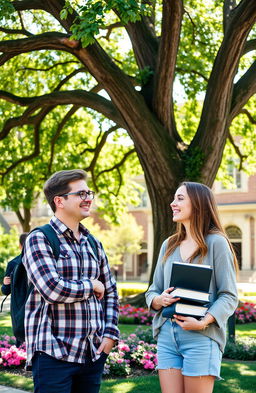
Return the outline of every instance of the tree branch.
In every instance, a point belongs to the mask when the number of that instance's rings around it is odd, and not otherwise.
[[[102,132],[99,134],[97,139],[95,148],[93,149],[94,155],[92,160],[90,164],[87,169],[93,172],[99,155],[106,142],[108,136],[113,132],[119,128],[116,124],[115,126],[110,127],[110,128],[102,133]],[[84,149],[81,153],[81,154],[85,154],[90,149]],[[99,138],[101,134],[103,135],[99,141]]]
[[[0,27],[0,31],[1,31],[7,34],[16,34],[20,35],[21,33],[21,35],[32,36],[33,34],[28,31],[24,29],[12,29]]]
[[[3,181],[5,176],[21,163],[26,162],[36,157],[40,154],[40,125],[43,120],[48,113],[49,112],[49,108],[43,108],[38,115],[34,117],[34,151],[30,154],[22,157],[16,161],[11,164],[4,172],[0,172],[0,174],[2,177],[2,183]]]
[[[232,20],[227,29],[223,41],[216,57],[210,77],[204,103],[199,126],[197,131],[189,148],[190,154],[195,154],[196,149],[202,156],[204,164],[201,173],[201,182],[208,180],[208,184],[212,184],[214,179],[209,179],[209,172],[214,176],[220,164],[221,153],[216,160],[216,148],[219,152],[223,152],[228,133],[228,129],[231,121],[236,114],[242,109],[241,104],[244,105],[244,101],[239,103],[237,97],[248,100],[251,93],[251,86],[249,93],[233,87],[234,78],[237,72],[239,62],[243,52],[247,37],[256,21],[256,2],[253,0],[242,0],[237,7],[233,10],[231,16]]]
[[[48,166],[48,176],[51,172],[51,170],[53,162],[54,157],[55,147],[57,141],[60,135],[63,128],[68,121],[79,108],[78,106],[73,106],[66,114],[62,120],[59,124],[57,128],[56,132],[51,141],[51,147],[50,158]]]
[[[75,64],[79,64],[79,62],[77,61],[67,61],[63,62],[60,62],[56,63],[53,65],[47,68],[39,68],[27,67],[23,67],[17,70],[18,71],[22,71],[26,70],[31,71],[41,71],[46,72],[60,65]]]
[[[93,185],[95,189],[97,192],[99,191],[97,185],[97,180],[102,174],[110,172],[114,170],[115,170],[118,172],[119,178],[119,184],[117,192],[115,193],[108,189],[109,193],[111,193],[116,196],[118,196],[122,183],[122,175],[120,169],[125,162],[131,154],[135,153],[137,151],[134,149],[132,149],[127,152],[124,155],[120,162],[112,166],[113,167],[100,171],[95,177],[94,171],[92,171],[92,175]]]
[[[153,103],[154,109],[160,121],[173,137],[179,141],[181,140],[177,132],[174,118],[172,93],[177,55],[180,36],[181,25],[183,13],[183,0],[163,0],[163,8],[162,31],[159,51],[158,53],[156,77],[155,78],[154,101]]]
[[[25,112],[20,116],[12,118],[9,118],[5,123],[0,134],[0,140],[2,140],[6,137],[7,137],[10,131],[15,127],[20,127],[24,125],[33,125],[37,124],[38,120],[38,117],[40,121],[41,116],[41,112],[34,116],[29,116],[26,109]],[[52,108],[53,107],[46,107],[45,110],[46,110],[48,114]]]
[[[69,45],[68,35],[61,33],[55,32],[42,33],[44,34],[35,35],[25,38],[13,40],[0,41],[0,50],[3,54],[1,57],[0,65],[2,65],[9,59],[8,56],[14,57],[21,54],[33,51],[49,49],[62,50],[68,52],[73,53],[73,49]],[[7,60],[2,56],[7,56]]]
[[[107,32],[106,36],[102,36],[101,38],[104,38],[109,41],[109,39],[113,29],[120,27],[124,27],[122,23],[121,22],[118,22],[114,23],[108,26],[102,27],[101,30],[107,30]]]
[[[244,108],[244,110],[243,108],[240,112],[241,114],[245,114],[247,116],[249,120],[252,124],[256,124],[256,119],[253,118],[253,117],[248,110]]]
[[[46,2],[43,0],[32,0],[34,1],[28,0],[21,0],[23,1],[17,0],[19,1],[12,1],[11,3],[16,10],[17,11],[23,11],[32,9],[37,10],[35,9],[42,10],[46,10],[45,5]]]
[[[231,122],[234,118],[236,116],[240,113],[243,107],[247,102],[256,92],[256,60],[247,71],[234,86],[232,99],[229,117],[229,122]]]
[[[87,148],[83,150],[80,154],[82,155],[88,153],[86,152],[90,152],[93,153],[93,157],[91,162],[87,168],[84,169],[89,172],[91,172],[91,178],[95,191],[98,192],[98,187],[96,181],[95,172],[95,168],[97,161],[98,158],[104,146],[108,136],[117,129],[119,129],[117,125],[111,127],[107,130],[103,132],[100,129],[100,132],[98,136],[97,135],[96,146],[93,148]]]
[[[61,81],[59,83],[55,89],[53,90],[56,91],[60,90],[62,86],[66,83],[73,77],[79,73],[81,72],[85,72],[87,69],[85,67],[81,67],[81,68],[75,70],[68,75]]]
[[[237,146],[231,134],[230,133],[229,131],[228,133],[228,138],[231,143],[233,146],[235,151],[239,158],[240,162],[239,166],[239,170],[240,172],[243,168],[243,164],[244,160],[248,157],[247,155],[243,155],[240,150],[238,144]]]
[[[73,105],[89,107],[101,113],[108,118],[113,121],[121,127],[125,127],[126,126],[123,119],[115,107],[110,101],[99,95],[94,93],[83,91],[84,90],[56,91],[42,96],[32,97],[19,97],[7,92],[0,90],[0,98],[5,99],[6,101],[14,103],[21,106],[28,106],[26,115],[29,115],[39,108],[46,106],[69,105]]]
[[[32,0],[34,1],[28,0],[23,0],[21,1],[13,1],[12,4],[17,11],[34,10],[43,10],[51,14],[55,19],[59,21],[60,25],[62,25],[66,30],[66,31],[70,33],[70,28],[74,22],[75,18],[78,16],[74,10],[72,14],[68,14],[67,19],[63,20],[60,17],[60,13],[63,8],[65,4],[65,0]]]
[[[227,29],[230,22],[230,18],[232,10],[236,7],[236,0],[224,0],[223,5],[223,29],[224,33],[225,33]]]
[[[18,218],[20,223],[21,223],[22,226],[24,222],[24,218],[22,216],[20,209],[16,210],[15,212]]]
[[[136,152],[136,150],[134,149],[132,149],[127,152],[126,152],[120,162],[116,164],[110,168],[100,171],[97,175],[96,178],[96,181],[102,174],[110,172],[121,167],[130,155]]]
[[[125,27],[131,41],[136,61],[140,69],[144,69],[146,67],[150,67],[150,69],[155,70],[156,66],[156,60],[158,48],[158,40],[151,27],[147,18],[143,16],[140,21],[135,23],[129,22]]]
[[[187,69],[187,70],[183,68],[177,67],[176,66],[176,71],[178,71],[178,72],[186,74],[189,73],[196,75],[200,77],[206,82],[210,81],[209,80],[209,78],[208,78],[200,72],[196,70]]]
[[[244,55],[252,51],[256,50],[256,39],[252,39],[248,41],[247,41],[244,48],[243,55]]]

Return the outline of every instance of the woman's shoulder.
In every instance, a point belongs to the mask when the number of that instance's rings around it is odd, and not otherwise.
[[[221,233],[210,233],[212,234],[208,234],[206,238],[206,242],[208,246],[208,247],[213,246],[224,247],[228,246],[228,242],[226,237]]]
[[[168,238],[164,240],[161,246],[161,249],[162,253],[165,253],[168,245],[168,242],[169,238]]]

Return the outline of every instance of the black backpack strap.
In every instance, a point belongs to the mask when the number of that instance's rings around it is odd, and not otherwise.
[[[60,242],[58,237],[55,231],[51,225],[49,224],[44,225],[36,228],[34,228],[40,230],[45,236],[48,240],[51,246],[54,255],[56,260],[58,259],[60,252]]]
[[[94,238],[90,233],[87,238],[94,252],[94,253],[98,260],[98,262],[100,258],[99,257],[98,247],[96,242]]]
[[[58,237],[55,231],[51,225],[49,224],[45,224],[45,225],[38,227],[34,228],[32,232],[36,230],[40,230],[46,237],[49,242],[56,260],[58,259],[60,252],[60,242]],[[28,287],[27,294],[27,300],[34,287],[32,283],[33,282],[30,282]],[[22,256],[23,254],[23,249],[22,251]]]
[[[8,296],[7,294],[2,301],[1,303],[0,312],[4,311],[3,310],[3,305]]]

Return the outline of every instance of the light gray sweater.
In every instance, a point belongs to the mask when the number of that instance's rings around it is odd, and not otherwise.
[[[213,266],[213,272],[210,287],[210,307],[208,312],[217,320],[199,333],[209,337],[218,343],[221,351],[224,351],[226,339],[226,326],[228,318],[233,314],[237,306],[238,302],[236,283],[236,277],[232,254],[227,240],[221,234],[211,234],[206,237],[206,241],[208,248],[207,254],[203,260],[203,264]],[[163,242],[160,252],[154,275],[153,282],[146,293],[146,301],[149,308],[153,310],[151,305],[154,297],[160,295],[165,289],[169,288],[172,266],[173,261],[183,262],[180,255],[180,247],[177,247],[163,264],[163,257],[165,253],[168,239]],[[167,319],[162,317],[162,308],[155,315],[153,321],[153,336],[157,338],[160,328]],[[198,257],[193,260],[193,264],[198,262]]]

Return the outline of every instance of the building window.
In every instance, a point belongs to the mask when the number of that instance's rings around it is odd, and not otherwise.
[[[4,206],[3,208],[3,212],[7,213],[8,212],[12,212],[13,211],[11,207],[7,206]]]
[[[242,189],[242,175],[241,171],[239,171],[234,162],[232,162],[228,164],[227,169],[227,175],[234,185],[234,188],[240,190],[238,189]],[[221,184],[221,188],[222,190],[226,190],[230,188],[226,184],[222,183]]]
[[[225,228],[225,230],[226,232],[234,249],[237,259],[240,271],[242,268],[242,232],[240,228],[236,226],[229,226]]]
[[[144,208],[147,207],[147,191],[145,188],[143,191],[139,191],[139,198],[140,202],[139,203],[136,207]]]

